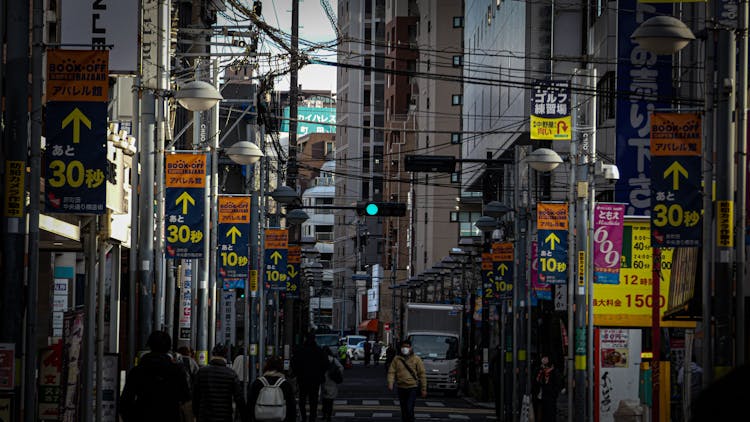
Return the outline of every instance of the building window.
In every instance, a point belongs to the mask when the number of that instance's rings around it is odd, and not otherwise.
[[[464,23],[464,18],[461,16],[455,16],[457,17],[453,17],[453,28],[462,28]]]
[[[431,21],[428,20],[427,25],[427,32],[430,33],[431,31]]]
[[[465,237],[466,236],[480,236],[482,232],[473,225],[481,216],[481,212],[467,212],[463,211],[455,212],[456,211],[450,213],[450,222],[459,222],[459,236]]]
[[[453,132],[455,133],[451,133],[451,144],[460,144],[461,142],[461,134],[459,133]]]
[[[452,94],[452,105],[461,105],[462,103],[462,95],[458,94],[454,94],[453,96]]]
[[[451,183],[460,183],[460,173],[454,172],[455,173],[451,173]]]
[[[604,74],[597,84],[598,104],[597,116],[598,124],[602,124],[606,122],[607,119],[615,119],[616,95],[616,80],[614,71],[609,71]]]
[[[462,66],[463,62],[462,59],[462,55],[454,55],[453,58],[453,66],[456,67]]]

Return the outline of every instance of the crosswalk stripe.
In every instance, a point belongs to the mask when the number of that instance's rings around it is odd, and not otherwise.
[[[466,420],[470,419],[470,417],[466,415],[453,414],[449,414],[448,417],[450,419],[455,419]]]
[[[378,400],[362,400],[362,404],[365,405],[379,405],[380,403],[380,401]]]
[[[352,412],[335,412],[335,416],[338,417],[354,417],[356,413]]]
[[[427,406],[444,407],[445,407],[445,404],[441,402],[426,401],[425,404]]]
[[[373,413],[372,416],[374,418],[390,418],[394,415],[391,413]]]

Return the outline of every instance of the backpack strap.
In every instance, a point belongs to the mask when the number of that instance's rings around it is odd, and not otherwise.
[[[275,382],[274,387],[279,387],[285,380],[286,379],[282,377],[278,377],[280,378]],[[268,385],[270,384],[265,384]]]
[[[265,386],[263,387],[268,386],[270,385],[267,380],[264,376],[262,376],[258,378],[262,383]]]
[[[402,364],[407,370],[415,381],[416,381],[419,385],[420,381],[415,372],[407,363],[406,360],[399,356],[395,358],[400,361]]]

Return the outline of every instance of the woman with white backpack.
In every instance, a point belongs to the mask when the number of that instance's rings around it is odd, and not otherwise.
[[[327,356],[329,364],[325,374],[325,380],[321,387],[322,409],[323,422],[330,422],[333,414],[333,403],[338,393],[338,384],[343,381],[343,373],[344,369],[339,360],[334,357],[332,352],[327,347],[324,350]]]
[[[265,363],[263,375],[257,378],[250,387],[247,413],[251,421],[264,422],[296,422],[296,406],[295,397],[292,385],[287,381],[283,373],[283,362],[281,358],[275,356],[267,359]]]

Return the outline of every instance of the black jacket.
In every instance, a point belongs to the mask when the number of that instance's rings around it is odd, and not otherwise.
[[[235,372],[228,366],[225,359],[213,357],[207,366],[201,368],[195,376],[193,388],[193,411],[197,421],[202,422],[233,422],[232,400],[242,415],[245,407],[241,384]]]
[[[125,422],[181,422],[181,404],[190,400],[190,392],[188,383],[183,370],[179,365],[174,363],[169,355],[150,352],[141,358],[139,364],[128,372],[125,385],[120,398],[119,411]]]
[[[325,372],[328,366],[328,360],[326,355],[320,347],[314,342],[309,342],[301,345],[295,352],[291,364],[291,368],[300,386],[312,387],[321,385],[324,381]]]
[[[285,422],[294,422],[297,420],[296,415],[296,404],[294,392],[292,385],[287,380],[280,385],[283,392],[287,408]],[[263,384],[258,378],[250,385],[247,412],[249,422],[250,421],[254,421],[254,410],[257,399]],[[281,373],[273,371],[269,371],[263,374],[269,384],[272,385],[276,383],[279,378],[284,376]]]

